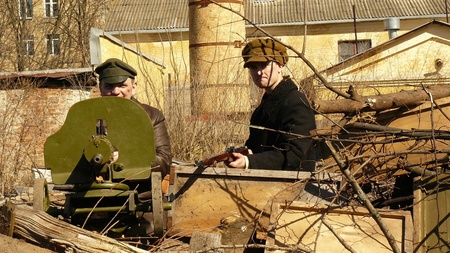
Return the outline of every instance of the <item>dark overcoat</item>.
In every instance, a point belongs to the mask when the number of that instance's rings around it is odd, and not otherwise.
[[[305,160],[307,155],[307,151],[311,148],[312,142],[310,135],[310,131],[316,128],[314,112],[310,107],[309,103],[304,95],[290,78],[284,78],[271,93],[264,94],[260,104],[253,113],[250,122],[252,126],[267,128],[265,129],[250,127],[250,135],[246,142],[246,146],[253,151],[254,155],[248,155],[250,169],[270,169],[293,170],[301,170],[301,162]],[[280,131],[295,134],[293,135],[277,132],[275,131]]]

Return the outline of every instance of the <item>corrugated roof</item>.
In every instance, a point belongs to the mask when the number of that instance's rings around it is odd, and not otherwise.
[[[305,15],[308,23],[352,22],[353,18],[353,4],[355,8],[356,20],[369,20],[384,19],[390,17],[408,18],[423,17],[445,17],[446,13],[445,6],[445,0],[268,0],[264,1],[258,0],[244,0],[246,18],[258,25],[286,24],[301,23],[305,22]],[[118,0],[113,3],[110,12],[106,19],[105,31],[111,32],[116,31],[145,31],[175,29],[188,29],[189,25],[188,10],[189,12],[188,0]]]
[[[109,14],[106,18],[106,24],[105,31],[125,31],[148,30],[161,30],[168,29],[187,28],[189,23],[188,16],[188,0],[157,0],[119,0],[114,2]]]

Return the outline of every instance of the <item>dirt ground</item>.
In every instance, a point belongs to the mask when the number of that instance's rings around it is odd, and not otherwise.
[[[53,251],[43,248],[16,238],[10,237],[1,233],[0,234],[0,253],[26,253],[30,252],[37,253],[51,253],[55,251]],[[21,189],[17,196],[13,197],[13,202],[22,203],[26,203],[32,201],[33,189],[32,187],[19,187],[16,189]],[[0,193],[0,208],[4,205],[6,200],[12,200],[4,197]],[[1,219],[0,223],[3,222]]]
[[[6,236],[7,235],[0,234],[0,252],[5,253],[25,253],[29,252],[38,253],[52,253],[53,251],[48,250],[23,241],[18,239]]]

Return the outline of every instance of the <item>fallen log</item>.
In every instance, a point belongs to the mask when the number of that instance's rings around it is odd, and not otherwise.
[[[146,251],[121,242],[109,237],[104,236],[94,232],[82,229],[66,222],[59,220],[42,211],[34,211],[31,207],[24,205],[13,205],[12,209],[13,217],[12,221],[13,237],[24,239],[29,242],[51,250],[58,251],[62,250],[75,252],[106,253],[112,252],[123,253],[142,253]],[[11,203],[8,207],[11,208]]]
[[[334,100],[319,100],[313,101],[313,106],[318,113],[328,114],[329,113],[351,113],[365,111],[381,111],[403,107],[410,107],[418,105],[426,101],[430,101],[432,96],[433,100],[450,96],[450,86],[434,85],[419,90],[406,91],[402,91],[394,93],[370,96],[360,96],[353,98]]]

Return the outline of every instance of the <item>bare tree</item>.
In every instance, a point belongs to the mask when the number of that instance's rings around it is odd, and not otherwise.
[[[107,0],[94,1],[90,0],[65,0],[59,1],[57,6],[49,6],[44,2],[21,0],[19,1],[3,1],[0,6],[3,13],[0,26],[3,31],[0,36],[3,58],[8,59],[1,62],[1,69],[8,71],[15,71],[83,67],[90,67],[89,48],[89,36],[91,27],[102,27],[102,18]]]

